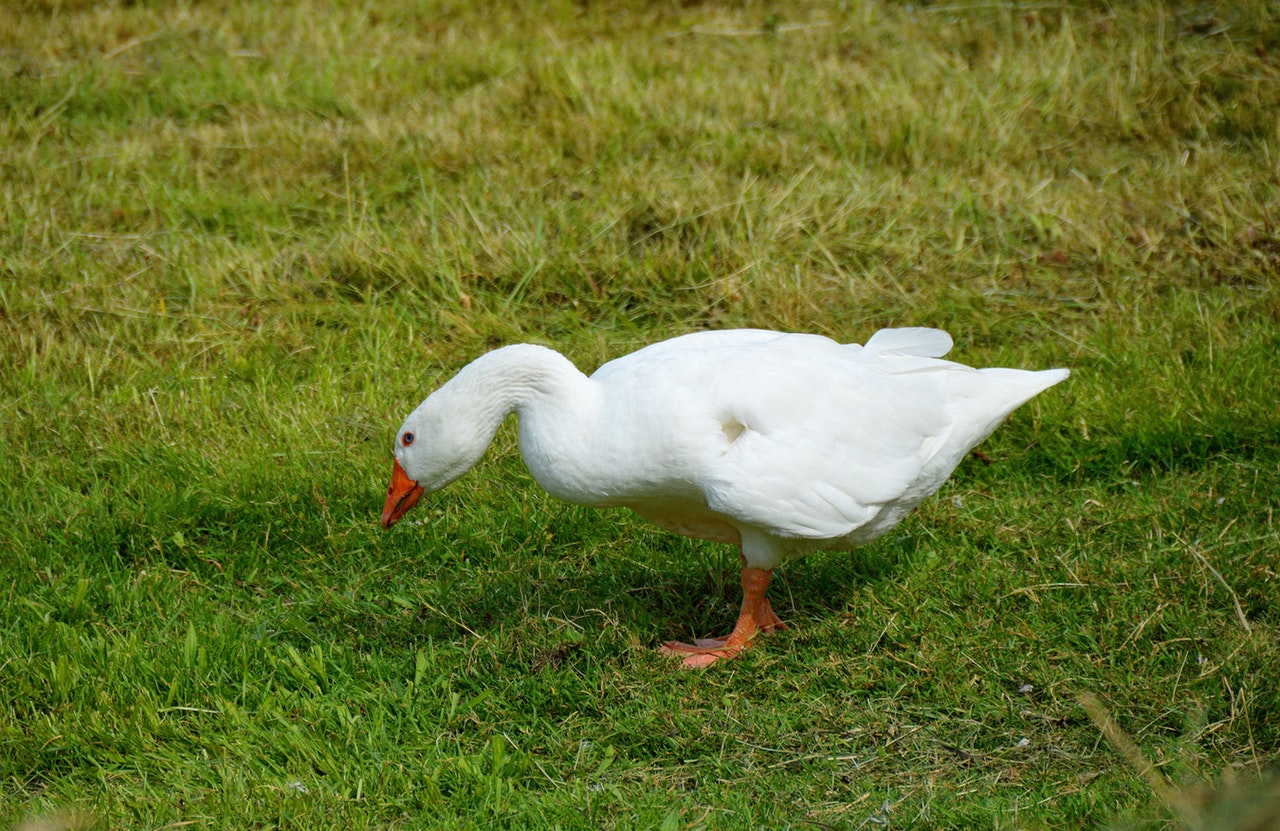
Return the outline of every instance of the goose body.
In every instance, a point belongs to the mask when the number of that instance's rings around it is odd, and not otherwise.
[[[881,329],[863,345],[843,345],[822,336],[754,330],[707,331],[666,340],[607,363],[588,378],[558,352],[535,345],[504,346],[475,360],[415,408],[397,434],[394,471],[381,523],[389,528],[423,495],[452,483],[478,461],[506,416],[517,413],[520,452],[532,476],[546,491],[569,502],[595,507],[627,507],[673,533],[740,545],[745,596],[742,615],[731,637],[690,646],[667,644],[694,666],[737,655],[757,630],[782,626],[763,595],[772,569],[785,559],[819,549],[850,549],[882,535],[943,484],[962,458],[1021,404],[1067,376],[1067,370],[975,369],[940,358],[951,348],[951,337],[938,329]]]

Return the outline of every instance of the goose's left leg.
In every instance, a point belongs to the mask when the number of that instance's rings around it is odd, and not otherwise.
[[[776,629],[785,628],[785,624],[777,617],[765,595],[772,577],[772,569],[763,569],[744,567],[742,571],[743,602],[738,620],[732,632],[724,639],[698,639],[693,645],[674,642],[667,642],[662,649],[664,653],[685,655],[684,664],[690,667],[705,667],[721,659],[735,658],[748,646],[758,631],[772,632]]]

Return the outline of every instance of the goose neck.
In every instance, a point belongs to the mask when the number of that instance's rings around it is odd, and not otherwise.
[[[569,395],[575,386],[586,379],[568,359],[553,350],[535,345],[520,344],[500,348],[478,358],[461,371],[450,384],[474,400],[484,402],[483,409],[491,412],[493,419],[500,421],[513,412],[521,414],[530,406],[541,400]]]

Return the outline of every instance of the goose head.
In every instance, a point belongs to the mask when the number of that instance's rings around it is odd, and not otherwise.
[[[418,503],[424,494],[440,490],[463,475],[478,462],[491,441],[504,413],[488,404],[471,385],[458,383],[456,379],[429,396],[406,419],[397,433],[394,446],[394,465],[381,520],[383,528],[390,528]]]

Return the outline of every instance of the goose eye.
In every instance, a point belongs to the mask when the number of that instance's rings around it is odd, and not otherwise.
[[[401,442],[403,446],[407,447],[413,444],[415,439],[415,435],[411,432],[405,432],[401,438]]]

